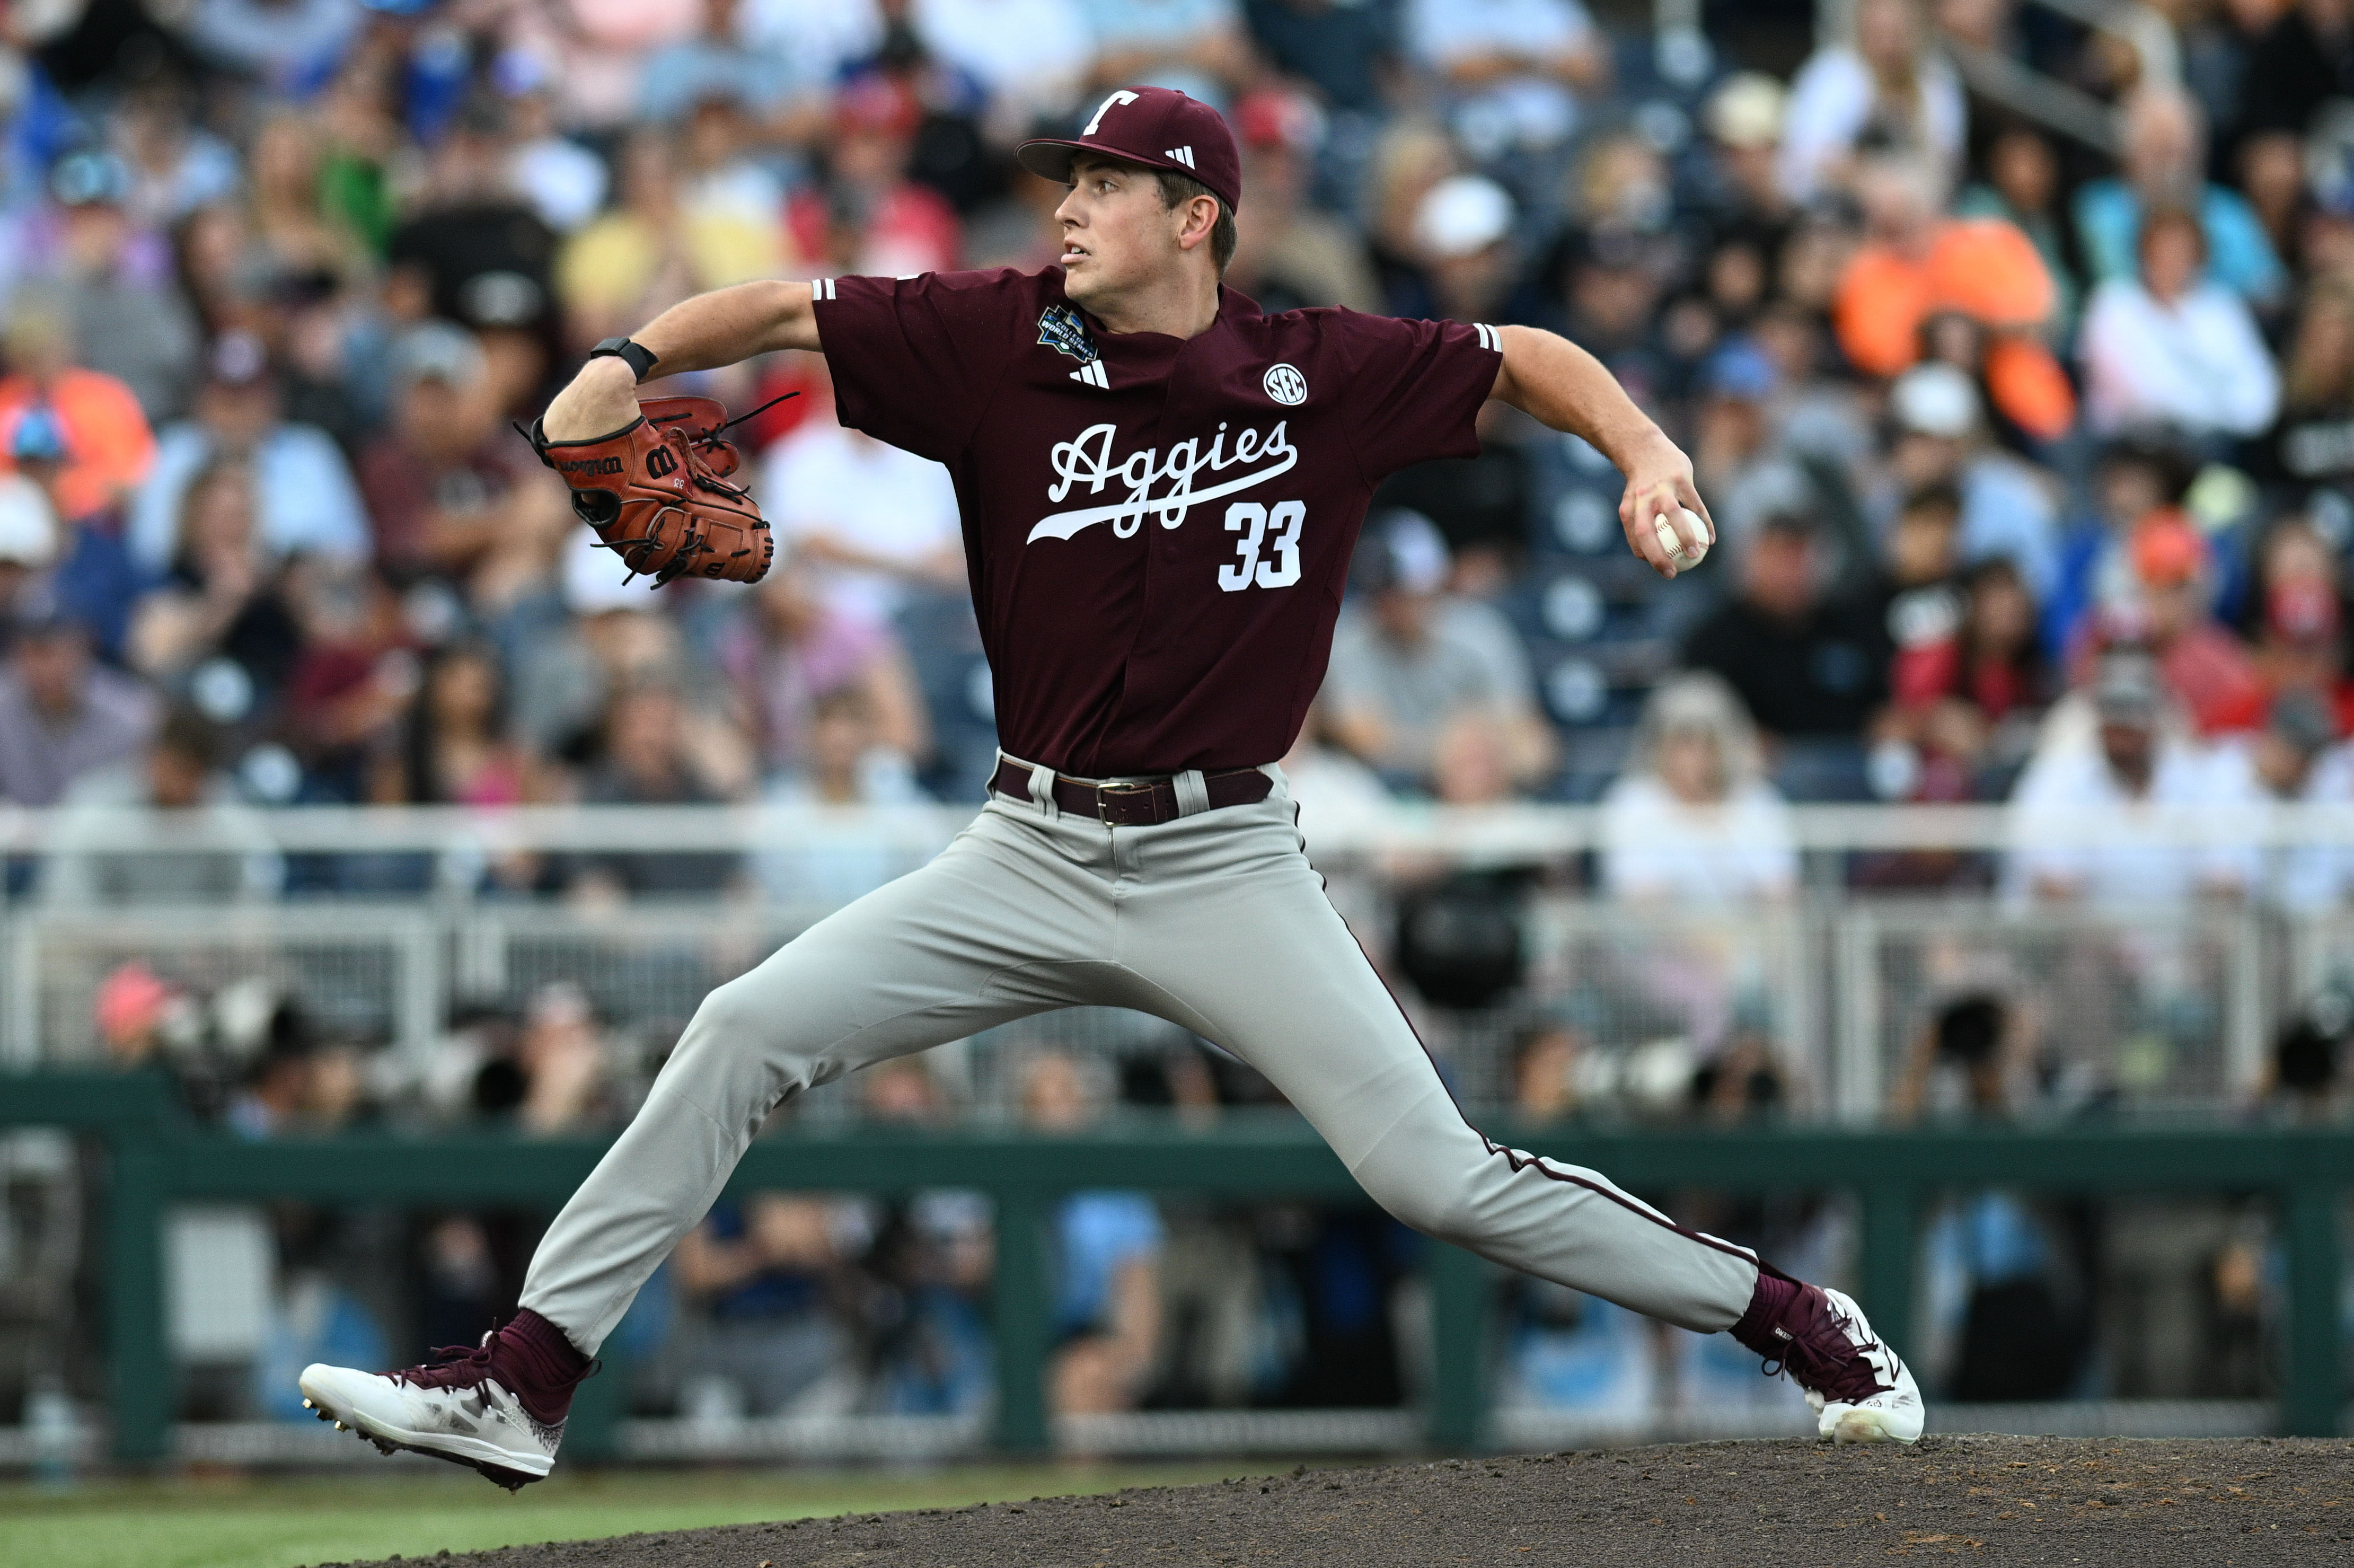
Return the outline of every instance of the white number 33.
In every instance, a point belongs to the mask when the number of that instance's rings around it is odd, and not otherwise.
[[[1241,591],[1254,586],[1274,589],[1295,585],[1300,577],[1299,537],[1304,518],[1304,503],[1295,500],[1277,503],[1271,510],[1257,502],[1238,502],[1230,505],[1224,519],[1226,532],[1243,534],[1236,545],[1238,559],[1219,567],[1218,586],[1226,592]],[[1272,551],[1271,558],[1261,559],[1262,548]]]

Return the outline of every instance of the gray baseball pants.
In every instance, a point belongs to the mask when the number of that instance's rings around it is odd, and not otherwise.
[[[1596,1174],[1494,1145],[1465,1121],[1404,1014],[1331,904],[1305,853],[1284,776],[1269,766],[1274,790],[1260,803],[1202,810],[1157,826],[1117,827],[1055,810],[1038,768],[1031,801],[995,797],[934,861],[834,913],[705,998],[629,1127],[555,1220],[535,1255],[521,1300],[593,1355],[649,1277],[714,1202],[757,1130],[784,1097],[867,1065],[1066,1005],[1115,1005],[1158,1015],[1214,1042],[1256,1067],[1312,1123],[1373,1200],[1405,1224],[1500,1262],[1693,1330],[1725,1330],[1749,1308],[1759,1269],[1751,1252],[1681,1228]],[[1198,779],[1180,779],[1181,800],[1201,800]]]

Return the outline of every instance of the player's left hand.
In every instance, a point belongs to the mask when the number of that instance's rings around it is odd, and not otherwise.
[[[1713,521],[1696,490],[1691,459],[1661,433],[1625,467],[1626,487],[1619,509],[1622,528],[1631,550],[1663,577],[1673,578],[1679,571],[1660,543],[1653,518],[1663,513],[1672,520],[1680,510],[1688,509],[1701,519],[1707,529],[1707,545],[1712,548],[1717,537]]]
[[[546,436],[545,418],[524,432],[540,461],[561,476],[571,490],[574,513],[595,531],[599,546],[615,550],[631,575],[648,574],[659,587],[683,576],[750,583],[760,580],[774,556],[771,530],[748,489],[731,479],[740,466],[740,453],[722,436],[730,424],[721,405],[705,397],[679,396],[629,403],[634,416],[620,427],[589,440],[555,440]]]

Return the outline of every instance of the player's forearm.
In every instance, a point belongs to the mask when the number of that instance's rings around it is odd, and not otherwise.
[[[820,346],[809,283],[765,281],[734,286],[695,296],[668,309],[633,335],[633,340],[656,357],[653,376],[663,376],[718,367],[762,354],[789,349],[817,350]],[[542,427],[553,441],[593,440],[624,427],[637,417],[636,381],[627,364],[609,355],[590,360],[548,407]]]
[[[1553,334],[1518,325],[1501,328],[1502,362],[1490,395],[1523,410],[1549,427],[1581,436],[1611,461],[1627,480],[1618,512],[1630,550],[1662,576],[1671,578],[1714,541],[1713,524],[1694,484],[1691,461],[1632,400],[1606,368],[1584,350]],[[1679,535],[1684,543],[1672,559],[1669,546]],[[1657,529],[1663,525],[1675,531],[1664,544]]]
[[[1638,407],[1606,368],[1587,351],[1555,334],[1522,325],[1501,328],[1502,362],[1491,397],[1520,408],[1550,428],[1575,434],[1588,441],[1624,471],[1668,439],[1654,421]]]

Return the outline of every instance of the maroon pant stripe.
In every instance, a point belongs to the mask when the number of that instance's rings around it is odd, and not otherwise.
[[[1672,1222],[1608,1185],[1590,1181],[1548,1164],[1541,1156],[1527,1156],[1496,1141],[1470,1122],[1439,1069],[1437,1060],[1382,972],[1352,929],[1350,937],[1426,1056],[1464,1124],[1479,1137],[1490,1156],[1502,1156],[1515,1173],[1532,1167],[1547,1179],[1575,1185],[1602,1196],[1650,1223],[1695,1243],[1764,1267],[1764,1263],[1752,1252]],[[1323,887],[1330,906],[1329,885],[1319,871],[1320,887]],[[1299,810],[1295,801],[1295,832]]]

